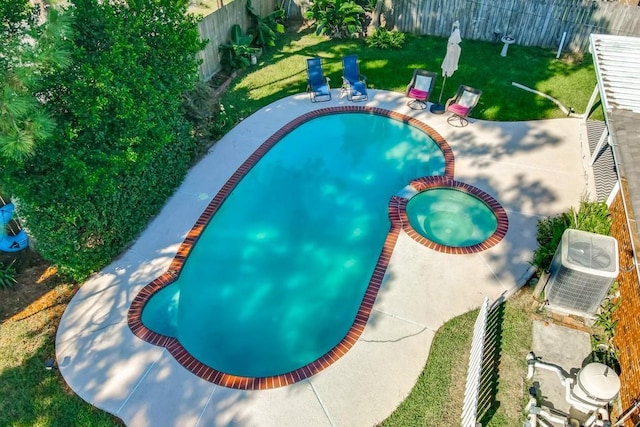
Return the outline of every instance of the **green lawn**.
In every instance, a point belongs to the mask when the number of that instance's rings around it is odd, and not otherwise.
[[[261,57],[258,65],[247,69],[244,76],[236,81],[222,98],[222,102],[236,119],[246,117],[258,109],[282,97],[306,91],[306,58],[316,56],[322,57],[325,72],[331,79],[331,87],[340,87],[342,71],[341,57],[346,54],[356,53],[360,61],[360,72],[366,76],[368,87],[404,92],[415,68],[420,68],[440,73],[440,66],[446,50],[446,39],[408,35],[403,50],[384,50],[368,48],[362,40],[332,40],[316,35],[308,29],[289,34],[276,49],[269,50]],[[513,121],[566,117],[564,113],[550,100],[513,86],[515,82],[537,90],[555,98],[568,108],[572,108],[578,113],[583,113],[597,81],[591,57],[566,57],[556,60],[552,50],[512,45],[506,58],[500,56],[501,44],[463,40],[459,69],[446,81],[441,102],[454,95],[459,84],[464,84],[480,88],[484,92],[472,116],[488,120]],[[443,85],[443,78],[439,75],[431,101],[437,101]],[[603,117],[598,109],[593,117]]]
[[[229,114],[236,122],[279,98],[306,91],[305,57],[321,56],[333,87],[339,87],[341,80],[341,58],[344,54],[357,53],[369,87],[403,92],[416,67],[438,72],[445,52],[446,39],[408,36],[405,48],[397,51],[368,49],[360,40],[332,41],[305,31],[287,33],[276,49],[269,50],[261,57],[258,65],[249,69],[232,84],[221,100]],[[553,51],[512,45],[506,58],[499,56],[501,45],[463,40],[459,70],[446,82],[443,101],[454,93],[459,83],[479,87],[484,93],[473,115],[477,118],[506,121],[562,117],[563,113],[550,101],[512,86],[513,81],[549,94],[578,112],[583,111],[593,90],[596,79],[590,57],[557,61]],[[6,320],[0,326],[0,426],[21,426],[118,425],[117,419],[86,404],[67,387],[57,371],[48,371],[43,368],[44,360],[54,355],[53,342],[61,311],[70,297],[70,293],[60,291],[53,304],[19,320]],[[471,326],[475,318],[473,312],[450,321],[438,331],[426,367],[411,395],[383,425],[389,426],[434,425],[455,425],[459,423],[462,379],[465,375]],[[530,319],[517,301],[506,304],[503,326],[500,374],[496,398],[500,404],[487,415],[489,426],[518,425],[523,392],[521,379],[526,369],[522,352],[529,348]],[[434,94],[439,94],[443,81],[439,77]],[[448,372],[449,378],[443,381],[440,372]]]
[[[15,289],[0,290],[0,298],[15,299],[15,307],[21,309],[16,315],[6,318],[14,312],[4,312],[0,313],[0,357],[0,426],[23,427],[82,426],[101,427],[122,425],[115,417],[88,404],[70,390],[57,370],[45,370],[45,360],[54,357],[55,351],[54,346],[56,329],[65,306],[73,293],[73,286],[66,284],[59,284],[57,280],[51,278],[28,284],[18,284]],[[25,307],[21,297],[28,287],[32,287],[29,292],[41,292],[44,294],[31,304]]]
[[[382,427],[452,426],[460,424],[468,362],[474,325],[479,310],[474,310],[451,320],[443,325],[437,332],[430,350],[426,366],[409,395],[393,414],[382,423]],[[496,339],[493,344],[499,351],[488,371],[498,370],[487,383],[492,392],[492,398],[480,413],[482,425],[486,427],[509,427],[522,425],[525,400],[524,384],[527,371],[526,356],[532,346],[532,288],[524,288],[509,300],[490,318],[496,326]]]

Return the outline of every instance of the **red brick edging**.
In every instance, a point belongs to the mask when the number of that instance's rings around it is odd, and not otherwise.
[[[397,196],[392,197],[389,207],[391,226],[387,236],[352,326],[343,339],[327,353],[313,362],[285,374],[258,378],[232,375],[221,372],[204,364],[189,354],[177,339],[159,334],[147,328],[141,321],[143,308],[153,295],[176,280],[190,252],[208,223],[239,182],[262,157],[279,141],[286,135],[305,122],[318,117],[339,113],[365,113],[383,116],[398,120],[420,129],[431,137],[442,151],[445,161],[445,177],[452,180],[454,172],[454,160],[453,151],[445,140],[431,127],[416,119],[400,113],[373,107],[353,105],[318,109],[307,113],[293,120],[268,138],[238,169],[223,186],[198,219],[179,248],[168,270],[143,288],[135,297],[128,312],[127,320],[131,331],[138,337],[154,345],[165,347],[179,363],[194,374],[210,382],[230,388],[250,390],[269,389],[293,384],[316,374],[329,366],[345,354],[356,342],[364,330],[383,280],[400,231],[403,227],[395,201]]]

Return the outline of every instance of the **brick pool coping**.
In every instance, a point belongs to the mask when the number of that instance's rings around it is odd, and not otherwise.
[[[445,163],[444,178],[452,182],[454,171],[454,158],[453,151],[443,137],[432,128],[419,120],[400,113],[375,107],[361,106],[340,106],[324,108],[312,111],[298,117],[287,124],[271,136],[253,152],[225,183],[200,216],[180,246],[167,271],[147,285],[136,295],[129,309],[127,316],[128,325],[133,334],[149,343],[166,348],[176,361],[192,373],[205,380],[228,388],[248,390],[260,390],[276,388],[296,383],[314,375],[328,367],[349,351],[357,341],[364,330],[383,280],[400,231],[405,228],[408,221],[399,206],[409,200],[396,196],[391,197],[388,212],[391,225],[353,324],[343,339],[327,353],[315,361],[285,374],[266,377],[245,377],[223,373],[202,363],[190,354],[177,339],[159,334],[147,328],[142,322],[142,312],[145,305],[154,294],[176,280],[190,252],[208,223],[236,186],[258,161],[279,141],[286,135],[305,122],[318,117],[340,113],[365,113],[383,116],[404,122],[427,133],[439,147],[444,155]],[[423,182],[426,178],[418,178],[411,184]]]

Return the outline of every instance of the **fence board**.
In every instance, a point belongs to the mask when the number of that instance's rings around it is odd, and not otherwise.
[[[207,80],[221,69],[219,52],[218,54],[218,48],[220,44],[228,42],[231,27],[235,24],[239,24],[245,33],[252,24],[250,17],[246,10],[246,0],[237,0],[225,5],[221,8],[202,18],[198,25],[201,40],[209,40],[206,47],[200,52],[199,57],[202,62],[200,69],[200,79]],[[276,9],[276,0],[252,0],[253,7],[258,11],[261,16],[264,16]]]
[[[519,0],[381,0],[380,24],[387,28],[409,33],[436,36],[445,38],[449,36],[454,21],[459,20],[462,39],[494,41],[494,31],[499,30],[501,35],[512,35],[519,45],[558,49],[563,33],[568,32],[562,52],[586,52],[589,45],[589,34],[596,33],[630,36],[640,36],[640,7],[605,1],[577,0],[549,0],[541,1]],[[245,9],[246,0],[236,0],[203,18],[198,27],[202,38],[210,41],[199,56],[202,61],[199,78],[206,80],[221,69],[218,46],[228,40],[231,25],[238,23],[246,31],[252,23]],[[300,19],[309,7],[311,0],[286,0],[281,3],[290,19]],[[254,6],[263,17],[275,9],[279,0],[252,0]]]
[[[480,390],[480,385],[485,349],[485,337],[487,333],[487,322],[489,307],[489,299],[485,298],[475,322],[467,374],[467,378],[461,420],[462,427],[476,427],[478,408],[478,401]]]
[[[399,31],[445,37],[449,35],[452,23],[456,20],[460,21],[463,38],[490,41],[494,41],[494,30],[498,28],[503,36],[509,34],[515,37],[517,44],[557,49],[563,33],[568,32],[564,50],[583,52],[587,51],[589,35],[594,32],[640,36],[640,8],[613,2],[582,0],[550,0],[543,2],[523,0],[399,0],[392,3],[386,2],[381,11],[388,28],[393,28]]]

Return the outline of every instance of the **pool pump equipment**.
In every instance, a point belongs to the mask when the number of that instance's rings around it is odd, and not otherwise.
[[[589,363],[579,370],[574,377],[568,376],[559,366],[543,362],[531,351],[527,356],[528,372],[527,379],[532,379],[536,369],[543,369],[556,373],[562,385],[565,389],[565,399],[574,409],[586,415],[585,421],[579,424],[567,417],[554,414],[547,410],[537,406],[535,387],[530,389],[530,400],[526,410],[528,414],[528,426],[536,427],[539,419],[547,423],[557,423],[567,426],[580,425],[586,427],[610,427],[611,423],[609,419],[608,405],[617,397],[620,389],[620,378],[612,368],[600,363]]]

